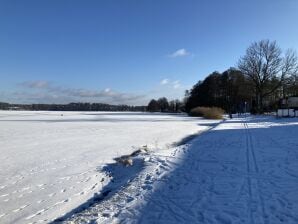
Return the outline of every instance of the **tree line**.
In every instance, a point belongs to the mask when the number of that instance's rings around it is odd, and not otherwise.
[[[5,110],[13,109],[24,110],[30,110],[37,111],[41,110],[54,111],[146,111],[146,106],[140,106],[118,105],[114,105],[99,103],[80,103],[58,104],[17,104],[1,103],[0,101],[0,109]]]
[[[167,97],[162,97],[157,100],[152,99],[147,106],[140,106],[118,105],[113,105],[101,103],[80,103],[58,104],[12,104],[0,102],[0,110],[29,110],[38,111],[42,110],[51,111],[134,111],[143,112],[147,111],[152,112],[180,112],[184,110],[184,106],[182,102],[177,100],[168,101]]]
[[[182,102],[179,100],[178,99],[169,101],[168,100],[166,97],[162,97],[157,100],[153,99],[149,102],[149,103],[147,107],[147,111],[152,112],[168,112],[175,113],[180,112],[184,110],[184,106]]]
[[[192,89],[186,93],[186,98],[187,98],[185,107],[188,112],[192,109],[199,106],[210,107],[219,107],[223,109],[227,112],[234,112],[238,111],[245,112],[245,110],[249,110],[249,106],[246,102],[250,102],[253,92],[251,87],[252,83],[238,70],[234,68],[231,68],[226,71],[222,73],[214,72],[206,77],[203,81],[199,81],[198,83],[194,85]]]
[[[247,49],[245,55],[240,58],[238,64],[237,68],[231,68],[222,73],[214,72],[206,77],[203,81],[196,83],[191,90],[186,91],[186,103],[185,108],[187,112],[198,106],[220,107],[230,113],[250,111],[253,113],[262,113],[266,111],[271,111],[275,110],[279,107],[280,99],[292,96],[298,96],[298,58],[296,52],[290,49],[284,52],[280,48],[275,41],[261,40],[261,41],[252,43]]]
[[[176,112],[174,113],[180,112],[184,110],[184,106],[181,101],[177,100],[168,101],[168,98],[162,97],[157,100],[152,99],[147,106],[140,106],[118,105],[113,105],[101,103],[80,103],[58,104],[12,104],[0,102],[0,110],[29,110],[38,111],[42,110],[53,111],[134,111],[143,112],[147,111],[152,112]]]

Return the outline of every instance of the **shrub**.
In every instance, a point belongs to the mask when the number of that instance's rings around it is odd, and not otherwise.
[[[208,108],[206,107],[195,107],[197,108],[193,108],[189,113],[190,116],[199,117],[203,117],[206,112],[207,109],[208,111]]]
[[[221,119],[223,118],[224,110],[220,108],[214,107],[210,108],[209,108],[204,115],[204,118],[209,119]]]
[[[191,116],[199,117],[203,117],[207,119],[222,119],[224,112],[224,110],[220,108],[216,107],[196,107],[191,110],[189,114]]]

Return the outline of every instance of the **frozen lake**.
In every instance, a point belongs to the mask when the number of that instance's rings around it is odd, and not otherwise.
[[[90,112],[51,112],[9,111],[0,111],[0,140],[1,144],[0,155],[0,223],[21,223],[48,222],[60,216],[81,204],[102,188],[100,181],[102,177],[101,173],[97,171],[101,165],[112,162],[115,157],[130,153],[145,144],[152,150],[159,150],[168,147],[174,142],[206,128],[202,119],[199,126],[197,118],[192,118],[182,115],[175,115],[140,113]]]

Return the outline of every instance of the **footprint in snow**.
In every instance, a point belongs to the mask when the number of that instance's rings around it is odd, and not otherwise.
[[[15,213],[16,213],[23,210],[25,208],[29,206],[30,205],[24,205],[19,208],[12,211]]]
[[[34,218],[36,216],[40,215],[46,211],[46,209],[42,209],[36,212],[36,213],[29,216],[24,219],[28,220]]]
[[[143,185],[142,188],[144,190],[152,190],[154,188],[152,186],[148,185]]]
[[[156,169],[155,172],[157,175],[160,175],[161,173],[159,169]]]
[[[47,196],[52,197],[56,195],[56,193],[52,193]]]
[[[134,198],[130,197],[126,199],[126,203],[128,203],[134,201]]]
[[[143,183],[147,184],[151,184],[154,183],[150,180],[147,180]]]
[[[91,177],[87,178],[84,182],[87,182],[91,180]]]
[[[62,180],[64,180],[68,181],[72,178],[68,176],[64,177],[59,178]]]
[[[2,194],[4,195],[0,195],[0,199],[2,197],[6,197],[10,195],[8,194]]]
[[[82,192],[76,193],[75,196],[78,196],[86,194],[85,193],[83,190]]]
[[[54,204],[54,206],[58,206],[57,205],[65,203],[70,201],[70,199],[66,199],[61,201],[60,201]]]
[[[91,187],[90,190],[94,190],[98,184],[97,183]]]
[[[29,188],[31,187],[25,187],[20,190],[21,192],[24,191],[31,189]]]

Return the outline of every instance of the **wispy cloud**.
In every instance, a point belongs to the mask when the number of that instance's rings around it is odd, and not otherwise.
[[[142,104],[145,98],[145,95],[140,95],[115,91],[109,88],[107,88],[100,90],[91,90],[87,89],[75,88],[62,87],[54,84],[47,81],[26,81],[19,84],[23,89],[20,91],[16,91],[12,94],[12,98],[17,99],[23,102],[36,103],[65,103],[81,101],[88,102],[97,102],[113,104],[131,104],[133,105]]]
[[[35,81],[26,81],[18,84],[23,87],[30,88],[35,89],[33,88],[43,89],[48,88],[50,84],[48,81],[37,80]]]
[[[76,88],[54,84],[56,83],[43,80],[25,81],[16,85],[19,87],[12,91],[5,91],[0,92],[0,100],[13,103],[59,103],[82,102],[118,104],[139,105],[146,105],[151,98],[158,98],[162,96],[172,99],[181,98],[184,94],[184,90],[191,87],[182,84],[180,80],[165,78],[160,80],[156,86],[151,89],[137,93],[123,92],[115,90],[109,87],[98,89]]]
[[[180,57],[184,57],[190,55],[190,51],[189,53],[186,49],[182,48],[183,49],[179,49],[169,55],[169,57],[173,58]]]
[[[169,79],[163,79],[162,81],[161,79],[160,85],[165,86],[172,87],[170,88],[176,89],[183,88],[183,87],[180,82],[179,80],[172,81]]]
[[[160,84],[163,85],[165,85],[169,83],[169,79],[164,79],[162,80],[161,80]]]
[[[172,83],[174,89],[178,89],[181,88],[181,84],[179,80],[177,80],[173,82]]]

